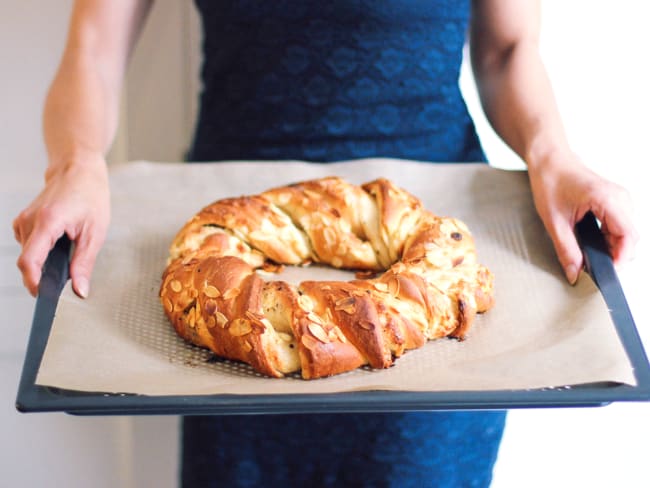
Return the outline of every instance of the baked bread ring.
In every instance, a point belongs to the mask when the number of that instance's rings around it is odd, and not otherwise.
[[[493,306],[493,274],[477,262],[474,241],[466,225],[457,219],[437,216],[423,208],[421,201],[383,177],[357,187],[335,176],[273,188],[258,195],[218,200],[202,209],[183,226],[171,244],[169,261],[161,279],[160,298],[166,314],[181,337],[222,357],[247,363],[259,372],[275,378],[299,371],[304,379],[326,377],[368,365],[373,368],[387,368],[407,350],[421,347],[426,341],[447,336],[464,339],[477,314]],[[272,270],[283,265],[308,265],[312,263],[359,271],[367,275],[351,281],[306,281],[296,286],[283,281],[265,281],[258,269]]]

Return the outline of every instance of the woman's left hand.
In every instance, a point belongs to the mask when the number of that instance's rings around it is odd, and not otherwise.
[[[620,186],[600,176],[586,166],[574,155],[550,159],[534,166],[529,165],[529,175],[535,206],[552,240],[558,258],[570,283],[574,284],[583,266],[583,256],[574,231],[576,225],[590,210],[601,223],[601,228],[615,264],[619,264],[633,257],[635,247],[639,238],[632,219],[632,201],[627,191]]]

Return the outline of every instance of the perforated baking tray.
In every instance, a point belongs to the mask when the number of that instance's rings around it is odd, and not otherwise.
[[[598,286],[610,311],[614,325],[632,365],[637,382],[636,386],[602,383],[527,390],[418,392],[382,391],[351,392],[330,394],[252,395],[153,396],[97,392],[93,393],[67,390],[37,385],[36,378],[46,345],[61,291],[68,278],[70,240],[62,238],[51,252],[45,265],[34,313],[32,326],[16,401],[16,408],[21,412],[64,412],[77,415],[141,415],[249,414],[421,411],[473,409],[477,410],[554,407],[600,406],[619,401],[650,401],[650,365],[612,262],[606,250],[606,245],[595,218],[590,213],[578,226],[577,230],[586,259],[587,269]]]

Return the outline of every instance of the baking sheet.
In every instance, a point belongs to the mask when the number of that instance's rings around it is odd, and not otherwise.
[[[316,165],[300,163],[233,163],[196,167],[142,163],[128,165],[119,176],[112,175],[117,202],[114,222],[125,222],[151,215],[151,199],[158,205],[155,219],[148,218],[136,229],[139,237],[155,235],[130,259],[158,262],[165,259],[168,242],[185,219],[211,200],[231,195],[236,188],[246,188],[248,194],[304,176],[316,177],[339,173],[358,183],[380,175],[391,178],[420,197],[434,212],[456,216],[468,222],[477,239],[480,259],[497,273],[497,306],[478,324],[468,342],[436,341],[399,359],[395,368],[380,371],[362,370],[330,379],[307,382],[294,378],[279,381],[259,377],[246,367],[209,361],[209,355],[180,341],[154,339],[142,324],[160,324],[158,303],[151,310],[133,288],[125,287],[113,276],[102,281],[112,286],[103,291],[96,278],[93,282],[93,296],[105,298],[117,284],[119,304],[109,307],[113,334],[125,336],[138,361],[116,360],[105,339],[99,340],[92,323],[80,319],[79,306],[94,316],[92,301],[82,302],[64,291],[57,317],[73,327],[57,344],[56,321],[47,348],[58,352],[53,361],[46,352],[38,383],[49,392],[99,391],[111,394],[137,393],[139,399],[186,398],[184,406],[202,411],[205,398],[221,398],[221,408],[268,410],[288,408],[286,396],[300,396],[300,401],[291,404],[313,410],[327,396],[327,403],[347,409],[423,408],[422,405],[484,407],[520,403],[524,398],[500,397],[505,392],[526,392],[524,403],[534,400],[529,393],[545,392],[544,402],[559,393],[564,402],[594,402],[586,392],[611,391],[629,388],[638,392],[638,377],[619,339],[601,296],[590,279],[584,275],[576,288],[566,285],[530,204],[525,173],[495,170],[483,165],[432,165],[399,161],[376,160],[338,165]],[[561,293],[574,295],[581,306],[571,308],[572,315],[553,308],[554,300],[540,301],[539,281],[516,269],[523,264],[534,269],[544,283]],[[134,251],[118,229],[109,236],[108,249],[101,258],[113,264],[125,254],[110,247],[111,240]],[[173,368],[181,378],[141,366],[143,352]],[[53,371],[62,378],[60,366],[70,371],[70,354],[78,361],[72,368],[84,374],[71,374],[73,383],[60,383],[46,379]],[[124,376],[149,389],[139,391],[121,380],[114,384],[116,366],[125,367]],[[519,327],[504,337],[504,329],[497,329],[514,310]],[[136,288],[157,292],[157,276],[149,281],[138,273]],[[546,330],[529,331],[530,318],[545,313]],[[143,181],[150,180],[146,190],[132,195],[126,187]],[[403,383],[404,373],[419,380],[432,371],[439,373],[414,384]],[[181,346],[192,351],[180,361],[170,350]],[[124,317],[141,335],[119,327]],[[524,290],[528,300],[516,299],[511,290]],[[91,372],[94,383],[74,383]],[[465,346],[473,343],[481,354],[472,356]],[[80,357],[74,347],[85,349],[90,355]],[[560,371],[570,373],[553,379],[549,374]],[[583,391],[582,397],[566,396],[567,392]],[[579,320],[600,309],[595,319]],[[592,322],[606,324],[594,333]],[[64,321],[66,309],[74,310],[72,317]],[[530,382],[532,371],[542,382]],[[159,252],[152,243],[153,239],[161,242]],[[226,375],[226,380],[220,384],[214,378]],[[131,311],[122,306],[132,300]],[[414,366],[418,374],[404,372]],[[534,304],[522,310],[521,303]],[[509,285],[505,277],[515,275]],[[375,399],[368,405],[369,394]]]

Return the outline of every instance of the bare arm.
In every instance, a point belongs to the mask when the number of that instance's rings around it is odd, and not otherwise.
[[[77,0],[73,8],[66,47],[58,70],[48,93],[43,117],[45,141],[47,146],[51,172],[58,170],[60,165],[71,164],[79,153],[89,152],[102,155],[107,151],[114,136],[117,125],[120,90],[128,60],[152,0]]]
[[[592,211],[600,221],[612,255],[616,263],[629,258],[638,239],[631,217],[629,197],[623,189],[597,175],[586,167],[570,149],[550,83],[539,53],[540,8],[539,0],[473,0],[473,7],[470,40],[472,64],[481,100],[487,117],[497,132],[527,164],[536,208],[551,238],[568,280],[574,283],[583,264],[583,258],[574,234],[574,226],[588,211]]]
[[[110,216],[109,188],[104,156],[115,134],[118,117],[120,89],[129,57],[151,4],[152,0],[77,0],[74,5],[64,54],[47,96],[43,116],[43,127],[48,159],[44,188],[36,198],[14,221],[14,235],[23,248],[18,263],[25,285],[32,294],[36,294],[43,264],[49,251],[60,237],[65,234],[76,244],[70,267],[70,273],[74,289],[81,296],[87,296],[90,276],[97,254],[104,241]]]

